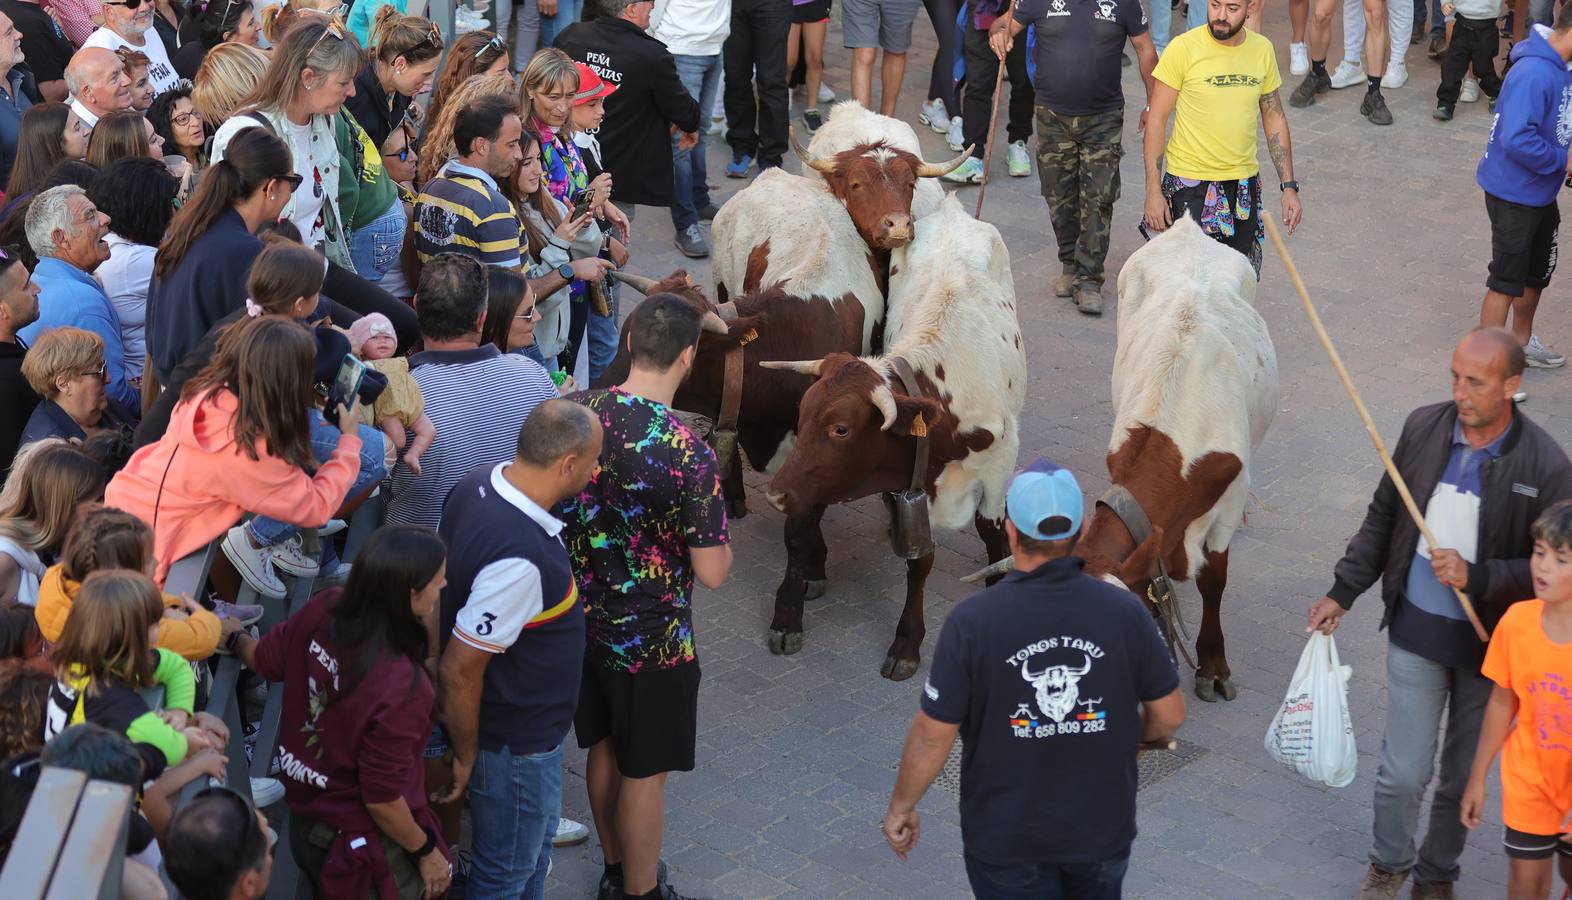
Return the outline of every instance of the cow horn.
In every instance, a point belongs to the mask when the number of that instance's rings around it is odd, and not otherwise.
[[[916,173],[918,177],[941,177],[956,169],[970,157],[974,145],[968,145],[958,156],[945,163],[937,164],[924,161],[918,167]]]
[[[976,572],[961,578],[961,582],[970,584],[1007,573],[1013,567],[1013,555],[1004,558]]]
[[[654,279],[616,270],[609,270],[608,276],[626,285],[642,294],[649,295],[658,282]]]
[[[880,431],[888,431],[895,423],[898,413],[892,390],[887,385],[881,384],[874,391],[871,398],[872,402],[880,411],[883,417],[883,423]]]
[[[705,312],[701,320],[701,328],[703,331],[721,335],[725,335],[729,334],[729,326],[720,316],[713,312]]]
[[[819,377],[823,359],[811,360],[788,361],[784,360],[772,361],[764,361],[759,364],[762,368],[794,372],[800,374]]]
[[[834,162],[814,158],[801,146],[796,137],[794,129],[790,133],[791,144],[795,153],[804,164],[824,174],[834,174],[836,167]]]
[[[739,314],[733,301],[729,301],[719,304],[716,308],[716,312],[720,319],[728,323],[736,320]]]

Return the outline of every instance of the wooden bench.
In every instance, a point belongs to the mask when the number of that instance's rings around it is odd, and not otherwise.
[[[88,779],[84,772],[47,766],[41,773],[0,877],[0,896],[8,900],[117,900],[120,894],[126,840],[133,795],[129,786]]]

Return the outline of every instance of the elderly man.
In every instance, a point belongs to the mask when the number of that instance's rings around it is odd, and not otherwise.
[[[139,390],[127,378],[119,317],[107,295],[91,273],[110,255],[106,240],[109,218],[98,210],[79,186],[61,185],[36,195],[27,212],[25,227],[29,243],[39,260],[33,279],[38,284],[40,317],[17,334],[30,344],[42,331],[68,325],[91,330],[105,340],[106,395],[129,410],[140,410]]]
[[[84,47],[73,56],[65,71],[65,82],[71,96],[71,107],[89,130],[96,125],[99,118],[112,112],[131,108],[132,98],[130,87],[131,83],[123,64],[113,51],[102,47]]]
[[[102,48],[111,51],[128,48],[141,52],[149,58],[148,78],[155,95],[176,87],[180,79],[174,68],[162,39],[153,26],[155,11],[153,2],[120,2],[105,0],[102,4],[104,24],[92,33],[83,44],[83,48]]]
[[[683,134],[678,146],[693,147],[702,118],[698,103],[683,84],[675,59],[663,43],[647,34],[654,5],[650,0],[604,0],[602,17],[570,26],[557,37],[555,45],[577,61],[582,62],[618,89],[605,99],[605,121],[599,133],[604,170],[613,174],[617,201],[631,218],[634,204],[669,207],[674,204],[673,133]],[[709,243],[696,226],[676,232],[676,246],[684,255],[695,258],[709,256]]]
[[[1536,595],[1530,572],[1531,526],[1541,511],[1572,495],[1572,465],[1555,439],[1513,407],[1525,363],[1523,348],[1509,331],[1492,328],[1472,331],[1458,344],[1451,361],[1452,400],[1419,408],[1409,415],[1393,456],[1440,546],[1429,546],[1401,504],[1391,478],[1383,475],[1361,526],[1336,567],[1334,587],[1309,609],[1308,625],[1331,634],[1357,597],[1380,580],[1384,607],[1380,625],[1388,630],[1386,727],[1374,792],[1374,842],[1360,900],[1390,900],[1412,871],[1415,898],[1451,898],[1467,833],[1459,818],[1460,807],[1492,685],[1480,672],[1486,645],[1477,638],[1454,592],[1463,590],[1487,629],[1492,629],[1510,604]],[[1441,747],[1440,770],[1424,842],[1416,851],[1415,838],[1421,804],[1432,776],[1438,743]],[[1445,712],[1445,740],[1438,737]]]
[[[63,78],[64,69],[76,49],[66,37],[61,28],[36,0],[0,0],[0,9],[10,20],[19,33],[23,57],[36,80],[38,95],[42,101],[65,102],[69,97]]]
[[[31,107],[35,101],[40,99],[32,74],[23,63],[23,53],[21,49],[21,35],[10,18],[0,12],[0,72],[4,73],[0,78],[0,179],[8,179],[15,158],[20,132],[22,112]]]

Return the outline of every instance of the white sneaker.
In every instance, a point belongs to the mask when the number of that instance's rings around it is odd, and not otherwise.
[[[965,142],[962,117],[954,116],[949,121],[947,140],[949,148],[957,153],[965,149]]]
[[[1343,89],[1365,84],[1366,76],[1362,66],[1356,61],[1343,60],[1330,75],[1331,86],[1335,89]]]
[[[271,549],[253,547],[242,526],[236,525],[229,530],[221,546],[222,550],[244,580],[260,595],[274,599],[283,599],[288,593],[283,582],[273,570]]]
[[[587,841],[589,837],[589,830],[587,826],[577,821],[563,817],[559,821],[558,828],[552,840],[553,847],[570,846]]]
[[[1565,357],[1542,344],[1536,334],[1531,334],[1530,342],[1524,347],[1525,361],[1529,367],[1542,368],[1557,368],[1563,366],[1566,361]]]
[[[1381,87],[1389,89],[1399,89],[1408,81],[1408,71],[1406,67],[1406,63],[1400,60],[1395,60],[1389,63],[1386,71],[1381,80]]]
[[[1477,102],[1480,95],[1480,90],[1478,80],[1470,76],[1463,79],[1460,90],[1459,101],[1468,103]]]
[[[1025,140],[1009,143],[1007,157],[1007,169],[1010,176],[1017,177],[1025,177],[1031,175],[1030,155]]]
[[[316,530],[316,534],[320,537],[332,536],[344,531],[347,527],[346,521],[338,518],[332,518],[324,525]]]
[[[1306,43],[1290,43],[1290,71],[1292,75],[1301,76],[1309,73],[1310,63],[1308,52],[1308,47]]]
[[[818,102],[825,103],[833,102],[836,98],[836,93],[822,80],[818,93]]]
[[[718,136],[723,136],[727,130],[727,122],[724,116],[713,116],[710,121],[707,131],[707,135]]]
[[[278,802],[285,797],[285,788],[279,780],[271,778],[260,778],[252,777],[250,781],[254,808],[263,808]]]
[[[349,562],[339,561],[332,568],[320,570],[316,577],[316,583],[320,585],[342,585],[346,583],[353,565]]]
[[[272,547],[272,563],[285,573],[298,578],[315,578],[319,570],[319,564],[304,552],[300,535],[297,535]]]
[[[973,156],[967,158],[960,166],[942,176],[942,180],[958,184],[978,184],[982,182],[984,172],[981,160]]]
[[[948,113],[943,99],[937,98],[923,102],[919,118],[921,123],[928,126],[937,133],[946,134],[950,128],[951,118]]]

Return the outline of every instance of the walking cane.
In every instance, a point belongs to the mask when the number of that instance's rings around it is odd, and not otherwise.
[[[991,159],[995,143],[995,133],[1002,90],[1002,84],[1007,66],[1005,59],[999,59],[992,99],[992,106],[989,120],[983,164],[983,173],[974,218],[980,220],[988,181]],[[1013,21],[1013,13],[1017,0],[1011,0],[1004,17]]]
[[[1303,283],[1290,254],[1272,217],[1262,214],[1262,222],[1301,300],[1311,324],[1353,403],[1376,450],[1404,505],[1430,547],[1434,549],[1439,546],[1413,498],[1408,486],[1396,467],[1373,420],[1333,344]],[[1488,641],[1489,636],[1470,601],[1463,591],[1453,588],[1463,610],[1481,641]]]

